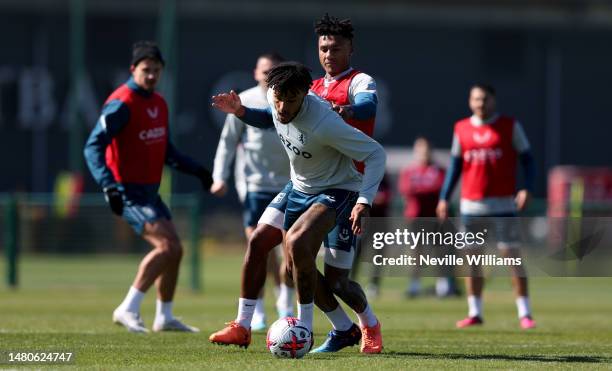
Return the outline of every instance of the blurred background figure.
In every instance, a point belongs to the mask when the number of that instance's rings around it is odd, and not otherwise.
[[[214,182],[211,188],[211,194],[221,197],[227,193],[227,181],[231,173],[231,164],[238,152],[240,154],[235,168],[237,173],[236,188],[243,205],[243,218],[245,237],[249,239],[266,207],[283,188],[289,180],[289,162],[275,129],[262,129],[247,125],[233,114],[229,114],[226,118],[215,156],[213,175]],[[268,107],[266,96],[267,86],[265,82],[267,73],[275,65],[284,60],[278,53],[267,53],[259,56],[253,74],[257,85],[240,93],[241,101],[249,107],[260,108]],[[293,289],[281,281],[281,272],[276,254],[268,254],[268,271],[274,280],[277,296],[276,308],[280,317],[290,316],[293,311]],[[263,289],[256,304],[251,327],[253,331],[266,329],[266,317],[264,309]]]
[[[430,141],[425,137],[419,135],[413,144],[412,163],[401,171],[398,181],[398,190],[404,202],[404,210],[403,215],[406,220],[414,222],[413,229],[418,230],[422,227],[431,231],[432,225],[420,225],[427,222],[414,221],[415,218],[432,218],[436,216],[436,208],[440,192],[444,181],[445,169],[433,162],[432,157],[432,147]],[[435,294],[440,297],[450,296],[459,294],[455,284],[454,277],[438,277],[435,288]],[[415,297],[422,293],[422,288],[419,269],[415,266],[409,285],[406,290],[406,297]]]
[[[390,212],[393,193],[390,183],[388,174],[385,174],[380,184],[370,212],[370,217],[375,218],[384,218],[390,216]],[[383,270],[381,266],[372,264],[368,264],[370,267],[370,275],[368,284],[366,286],[366,294],[368,298],[377,298],[380,294],[380,288],[382,272]],[[355,280],[359,272],[359,267],[363,251],[360,241],[357,245],[356,256],[353,262],[353,267],[351,271],[351,277]],[[384,220],[377,221],[377,226],[383,226],[385,222]]]

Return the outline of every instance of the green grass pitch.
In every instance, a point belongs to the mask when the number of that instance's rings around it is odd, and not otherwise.
[[[28,368],[93,369],[243,369],[366,369],[531,369],[612,369],[612,279],[533,278],[531,287],[533,307],[538,328],[532,331],[519,330],[510,284],[508,278],[498,278],[490,282],[485,293],[485,327],[464,330],[454,329],[454,322],[466,314],[465,299],[438,300],[433,298],[406,300],[401,296],[407,279],[391,277],[384,282],[382,297],[371,303],[382,322],[385,345],[384,355],[362,356],[356,346],[331,355],[308,355],[302,360],[275,359],[265,348],[265,333],[255,334],[249,350],[213,345],[208,342],[208,335],[235,317],[241,256],[235,253],[227,256],[205,256],[204,264],[203,293],[192,293],[187,286],[187,266],[185,261],[174,311],[187,322],[202,329],[201,334],[179,334],[173,333],[134,335],[111,323],[111,311],[121,301],[136,270],[139,256],[49,257],[23,257],[20,269],[21,287],[15,291],[0,288],[0,350],[68,350],[76,353],[73,365],[19,366]],[[320,344],[331,327],[318,311],[315,318],[315,344]],[[151,291],[143,304],[143,317],[148,327],[153,323],[154,296]],[[267,300],[268,314],[273,317],[273,300]],[[16,367],[3,363],[0,368]]]

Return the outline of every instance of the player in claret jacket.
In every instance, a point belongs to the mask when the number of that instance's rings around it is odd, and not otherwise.
[[[96,181],[102,188],[112,212],[126,220],[143,239],[150,243],[153,249],[142,260],[135,278],[124,300],[113,312],[113,322],[124,326],[131,332],[148,332],[140,316],[140,305],[146,291],[155,283],[157,290],[157,308],[153,331],[173,331],[198,332],[198,329],[184,324],[174,317],[172,311],[173,299],[183,250],[168,209],[158,194],[164,163],[177,170],[199,177],[205,190],[209,190],[213,180],[209,171],[192,159],[178,152],[170,140],[168,121],[168,107],[163,97],[155,91],[164,66],[164,60],[156,44],[148,41],[134,43],[130,70],[131,78],[108,97],[102,109],[102,113],[85,146],[84,153],[88,167]]]

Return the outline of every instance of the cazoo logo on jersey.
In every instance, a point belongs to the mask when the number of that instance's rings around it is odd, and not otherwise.
[[[286,139],[285,139],[283,135],[279,134],[280,139],[283,145],[289,149],[291,151],[297,156],[301,156],[306,159],[308,159],[312,158],[312,154],[308,152],[304,151],[302,151],[291,143],[291,142]]]
[[[146,130],[143,130],[139,132],[139,138],[144,141],[150,141],[159,139],[166,136],[166,128],[162,126],[163,127],[158,127]]]

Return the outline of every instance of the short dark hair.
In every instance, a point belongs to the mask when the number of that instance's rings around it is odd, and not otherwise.
[[[420,135],[420,134],[416,136],[414,141],[415,143],[418,141],[424,141],[428,146],[432,147],[432,143],[429,138],[424,135]]]
[[[354,29],[351,20],[347,19],[341,20],[336,17],[330,16],[327,12],[321,19],[315,22],[315,33],[319,36],[328,36],[330,35],[335,36],[339,35],[352,41],[354,35],[353,34]]]
[[[496,96],[495,88],[491,85],[486,83],[480,83],[480,82],[473,84],[470,88],[470,94],[472,90],[477,88],[482,90],[494,97]]]
[[[133,44],[132,51],[132,56],[131,65],[135,66],[141,61],[145,59],[151,59],[159,61],[163,66],[165,63],[160,50],[157,43],[152,41],[144,40],[142,41],[138,41]]]
[[[262,58],[270,60],[274,65],[284,62],[285,60],[279,53],[273,52],[265,52],[267,53],[260,54],[258,58],[258,59]]]
[[[266,81],[267,85],[273,89],[278,95],[283,96],[290,94],[307,93],[312,83],[312,78],[309,69],[303,64],[296,62],[283,62],[270,69],[267,75]]]

